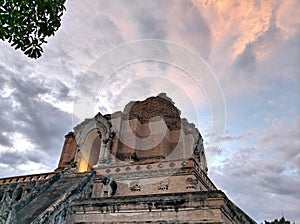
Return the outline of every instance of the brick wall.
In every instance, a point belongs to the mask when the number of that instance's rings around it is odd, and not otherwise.
[[[65,141],[63,147],[60,159],[58,166],[58,170],[66,168],[66,167],[70,167],[74,159],[75,158],[77,145],[74,134],[73,132],[69,132],[65,137]]]

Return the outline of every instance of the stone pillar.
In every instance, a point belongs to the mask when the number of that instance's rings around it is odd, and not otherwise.
[[[107,163],[108,163],[112,160],[111,159],[110,157],[111,157],[110,153],[111,143],[111,139],[109,139],[106,145],[105,153],[104,158]]]
[[[110,133],[110,135],[107,134],[105,139],[102,139],[102,141],[100,149],[99,157],[98,162],[96,166],[98,167],[106,165],[109,163],[111,163],[112,158],[111,157],[111,147],[113,142],[113,138],[114,134],[112,133]]]
[[[115,163],[116,161],[115,154],[114,156],[112,151],[113,149],[112,148],[113,144],[113,140],[112,138],[109,142],[108,147],[107,147],[109,151],[108,152],[108,159],[110,162],[111,163]]]
[[[105,162],[106,145],[106,144],[103,140],[100,148],[100,150],[98,162],[98,166],[99,166]]]

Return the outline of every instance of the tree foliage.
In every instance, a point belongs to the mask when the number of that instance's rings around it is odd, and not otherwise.
[[[276,220],[269,222],[267,221],[263,221],[266,223],[263,224],[290,224],[290,221],[286,221],[283,215],[278,221],[278,219],[274,219]]]
[[[16,49],[23,50],[24,54],[32,58],[39,58],[42,54],[43,51],[42,44],[47,42],[45,37],[48,37],[55,34],[55,33],[61,25],[61,17],[65,9],[64,4],[66,0],[0,0],[0,39],[6,40]]]

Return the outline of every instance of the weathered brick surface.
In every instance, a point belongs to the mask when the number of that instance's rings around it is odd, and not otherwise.
[[[69,132],[65,137],[65,141],[63,147],[60,159],[58,166],[58,169],[62,169],[70,166],[73,161],[75,157],[77,145],[74,134],[73,132]]]
[[[165,94],[161,94],[156,97],[150,97],[143,101],[138,101],[127,104],[124,110],[124,119],[131,120],[137,118],[142,124],[149,123],[150,120],[157,116],[162,118],[165,120],[166,124],[170,130],[177,130],[181,128],[180,111],[175,107],[173,102]]]
[[[77,150],[76,162],[78,163],[78,171],[89,171],[94,165],[101,166],[112,165],[106,164],[120,160],[127,163],[142,164],[157,162],[164,160],[173,160],[193,158],[197,160],[201,164],[201,168],[207,172],[206,160],[201,135],[194,125],[190,123],[185,119],[180,119],[180,112],[175,106],[173,102],[164,93],[156,97],[151,97],[143,101],[132,102],[126,105],[123,112],[116,112],[112,114],[105,115],[97,114],[94,119],[87,119],[74,128],[74,134],[78,142],[78,148],[76,151],[76,141],[71,147],[67,147],[72,139],[66,139],[59,165],[59,169],[64,168],[66,164],[72,159]],[[103,128],[107,131],[113,131],[102,137],[103,144],[97,148],[90,149],[91,145],[85,142],[91,140],[89,136],[100,131]],[[111,141],[105,150],[110,156],[102,159],[100,152],[110,135]],[[108,128],[106,124],[97,123],[101,116],[101,121],[108,124],[113,128]],[[94,127],[94,131],[85,131],[85,127]]]
[[[148,196],[136,196],[120,197],[97,199],[93,199],[82,201],[74,201],[72,209],[74,223],[154,223],[214,223],[237,224],[243,223],[248,224],[255,224],[255,222],[238,208],[220,191],[209,191],[205,192],[192,192],[172,194],[159,194]]]

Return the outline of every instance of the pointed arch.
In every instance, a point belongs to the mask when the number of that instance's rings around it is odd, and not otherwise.
[[[99,159],[100,151],[102,150],[106,150],[106,143],[112,134],[112,126],[108,120],[99,112],[94,118],[86,120],[74,129],[76,133],[75,137],[78,144],[76,159],[78,166],[77,166],[79,171],[82,172],[91,170],[92,167],[98,163]]]

